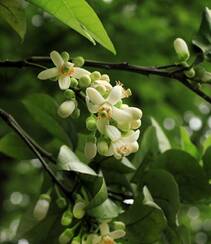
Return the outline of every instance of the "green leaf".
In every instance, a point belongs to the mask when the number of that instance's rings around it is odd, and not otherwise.
[[[176,216],[180,206],[179,191],[178,186],[174,178],[171,174],[164,170],[157,169],[155,170],[149,170],[140,181],[141,186],[142,188],[145,184],[146,185],[150,192],[152,196],[154,201],[162,208],[167,218],[170,225],[176,225]]]
[[[42,94],[34,94],[29,96],[23,101],[23,102],[28,111],[35,120],[36,121],[51,134],[55,137],[59,139],[63,142],[67,144],[71,143],[70,142],[69,138],[64,130],[60,125],[57,119],[58,118],[57,111],[57,105],[53,99],[50,96]]]
[[[125,236],[126,243],[138,244],[153,243],[159,240],[160,240],[161,235],[166,226],[166,220],[164,215],[161,209],[147,205],[143,204],[143,200],[141,197],[137,197],[133,205],[126,212],[121,215],[120,215],[119,219],[125,223],[126,225],[126,238]]]
[[[206,174],[209,179],[211,179],[211,146],[209,147],[208,147],[204,154],[202,159],[203,161],[203,166],[205,170]]]
[[[158,157],[157,161],[153,164],[153,168],[157,168],[162,169],[162,168],[170,172],[175,178],[178,184],[180,193],[181,201],[184,202],[186,201],[191,202],[196,202],[205,198],[210,194],[210,187],[208,183],[208,180],[204,171],[202,167],[198,163],[191,155],[186,152],[179,150],[172,149],[167,151],[159,157]]]
[[[190,154],[197,159],[201,158],[200,157],[200,155],[196,146],[191,142],[190,137],[188,132],[184,127],[180,127],[181,144],[182,149]]]
[[[27,0],[31,3],[40,7],[54,16],[62,22],[81,34],[93,42],[94,39],[103,46],[115,54],[116,53],[115,49],[104,28],[101,22],[95,12],[85,0],[50,0],[52,1],[46,0]]]
[[[60,149],[58,157],[58,166],[61,170],[77,172],[77,173],[89,175],[93,176],[97,176],[97,175],[94,170],[87,165],[80,161],[74,153],[68,146],[64,145],[60,148]]]
[[[22,6],[22,1],[20,0],[1,0],[0,3],[0,16],[17,32],[21,39],[25,39],[24,38],[26,31],[26,17],[24,8]]]
[[[193,45],[200,49],[200,50],[204,55],[205,58],[210,61],[211,59],[211,11],[210,9],[206,7],[204,11],[203,10],[202,18],[199,30],[195,39],[192,41]]]
[[[33,158],[33,154],[31,152],[27,147],[20,137],[13,133],[9,133],[2,138],[0,140],[0,152],[15,159],[22,160],[27,159],[31,159]]]
[[[135,171],[135,168],[131,162],[125,157],[124,157],[120,160],[116,160],[115,158],[111,157],[109,157],[101,162],[101,168],[104,169],[118,172],[124,174],[131,173]]]
[[[108,199],[106,199],[102,204],[95,208],[90,209],[89,208],[87,212],[89,215],[98,219],[110,219],[115,218],[119,215],[121,211],[120,207],[115,204],[112,200]]]

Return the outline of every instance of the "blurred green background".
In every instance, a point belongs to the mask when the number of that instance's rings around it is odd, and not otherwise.
[[[35,55],[48,55],[52,50],[69,51],[72,56],[81,55],[88,59],[117,62],[127,61],[132,64],[145,65],[163,65],[176,62],[176,56],[173,49],[173,42],[176,37],[182,37],[190,44],[199,26],[201,13],[206,5],[211,9],[211,1],[159,0],[88,0],[90,4],[99,15],[117,50],[117,56],[113,55],[100,46],[94,46],[81,36],[56,20],[46,13],[26,3],[25,4],[28,22],[28,30],[24,42],[20,41],[19,37],[0,19],[0,26],[1,30],[0,41],[0,60],[11,59],[21,59]],[[176,147],[179,143],[178,126],[185,125],[189,131],[195,144],[200,148],[200,143],[208,138],[211,133],[211,107],[205,102],[178,82],[153,76],[147,77],[121,71],[101,71],[110,73],[113,81],[118,80],[122,81],[126,87],[130,87],[133,93],[131,103],[143,109],[144,115],[142,133],[147,124],[147,119],[151,116],[155,117],[165,130],[172,144]],[[16,162],[0,154],[0,243],[11,243],[21,215],[38,192],[40,181],[40,167],[36,160]],[[42,145],[48,144],[52,139],[50,135],[38,125],[27,112],[22,103],[23,99],[33,93],[46,93],[57,98],[57,84],[49,81],[41,81],[36,78],[39,69],[0,69],[0,106],[13,114],[25,129]],[[188,215],[183,220],[193,230],[193,243],[211,243],[208,239],[208,234],[211,230],[211,208],[200,206],[186,206],[184,213]],[[1,121],[0,126],[0,137],[9,132],[8,127]],[[26,240],[20,240],[18,244],[27,244]],[[211,94],[210,88],[206,91]]]

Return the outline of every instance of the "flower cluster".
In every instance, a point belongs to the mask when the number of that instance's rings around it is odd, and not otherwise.
[[[65,101],[59,106],[58,113],[60,117],[65,118],[71,116],[77,118],[80,114],[76,97],[76,92],[81,92],[82,90],[88,110],[90,114],[86,120],[86,126],[90,133],[87,139],[84,150],[85,154],[88,159],[92,159],[96,156],[97,152],[101,155],[106,156],[113,156],[118,159],[128,155],[137,151],[139,147],[137,142],[139,135],[139,131],[138,129],[141,125],[142,111],[138,108],[129,106],[122,101],[131,95],[130,89],[125,89],[120,82],[116,82],[115,86],[111,85],[109,76],[106,74],[102,74],[98,71],[90,72],[78,66],[82,66],[85,63],[82,57],[74,58],[73,62],[69,62],[69,55],[65,52],[60,55],[57,51],[53,51],[50,55],[53,62],[56,67],[44,70],[38,76],[39,79],[49,79],[58,80],[59,86],[64,91]]]

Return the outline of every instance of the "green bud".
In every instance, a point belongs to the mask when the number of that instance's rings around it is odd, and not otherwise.
[[[81,243],[81,239],[80,236],[76,236],[78,237],[74,237],[71,243],[72,244],[80,244]]]
[[[74,119],[78,119],[80,116],[80,109],[78,108],[76,108],[71,115],[72,118]]]
[[[87,138],[87,142],[89,142],[96,143],[97,141],[96,137],[94,136],[96,135],[88,135]]]
[[[75,92],[73,90],[69,89],[67,89],[67,91],[66,89],[64,93],[65,97],[66,98],[71,100],[75,98]]]
[[[122,104],[122,100],[119,101],[119,102],[115,104],[115,107],[120,108],[121,108]]]
[[[66,230],[62,233],[61,234],[59,237],[59,243],[62,244],[68,244],[71,240],[73,238],[74,234],[73,230],[69,228],[66,228],[68,229],[64,229]]]
[[[68,210],[64,212],[61,219],[61,223],[63,226],[67,226],[71,224],[73,219],[73,215],[71,211],[69,210]]]
[[[85,61],[83,57],[79,56],[74,58],[73,57],[72,61],[75,65],[76,66],[80,67],[84,65]]]
[[[193,78],[194,77],[196,73],[194,69],[192,68],[189,70],[184,71],[185,75],[189,78]]]
[[[183,39],[179,38],[177,38],[174,42],[174,48],[177,54],[180,61],[187,61],[189,59],[190,55],[188,47],[186,43]]]
[[[57,206],[61,209],[65,208],[67,206],[67,202],[65,198],[63,197],[59,197],[56,201]]]
[[[107,91],[105,87],[106,86],[100,85],[99,84],[96,88],[96,89],[100,94],[104,96],[105,94],[106,96]]]
[[[73,208],[73,216],[77,219],[81,219],[83,218],[85,214],[85,210],[86,206],[85,202],[81,201],[77,202],[76,202]]]
[[[102,74],[101,79],[103,80],[107,80],[105,81],[110,82],[110,79],[108,75],[106,74]]]
[[[96,118],[93,116],[89,116],[86,120],[86,128],[91,131],[95,131],[96,129]]]
[[[108,152],[109,147],[107,142],[105,140],[101,140],[97,143],[97,147],[99,154],[104,155]]]
[[[70,86],[73,88],[77,88],[78,84],[78,80],[72,77],[71,79],[70,77]]]
[[[125,228],[125,223],[120,221],[115,221],[114,224],[114,229],[117,230],[125,230],[126,226]]]
[[[101,78],[101,73],[99,71],[95,71],[91,73],[90,76],[92,81],[93,81],[97,80]]]
[[[61,53],[61,55],[62,57],[65,62],[68,62],[70,57],[68,52],[64,51]]]
[[[126,123],[122,124],[118,124],[118,128],[121,130],[125,132],[128,132],[130,129],[130,123]]]
[[[82,77],[79,79],[79,86],[82,88],[87,88],[91,83],[91,79],[89,75],[86,75]]]

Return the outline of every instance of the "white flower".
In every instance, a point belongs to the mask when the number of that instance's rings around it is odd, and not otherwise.
[[[91,87],[92,87],[98,90],[99,91],[101,91],[104,95],[106,92],[110,92],[112,88],[112,86],[107,80],[99,79],[100,80],[96,80],[92,82]]]
[[[97,113],[97,124],[98,130],[102,133],[104,133],[105,124],[106,126],[111,118],[112,119],[116,121],[121,121],[125,123],[129,122],[132,118],[132,114],[130,114],[130,112],[120,109],[115,106],[114,105],[121,101],[121,100],[124,96],[124,91],[121,85],[115,85],[111,90],[107,97],[105,99],[95,88],[89,87],[86,90],[86,101],[88,109],[91,113]]]
[[[139,147],[137,140],[138,140],[140,132],[139,130],[134,131],[132,130],[126,135],[121,136],[123,135],[121,133],[115,126],[109,125],[106,126],[106,130],[107,136],[111,139],[111,143],[108,152],[106,156],[110,156],[114,155],[115,158],[120,159],[125,156],[129,156],[128,155],[137,151]]]
[[[90,243],[95,244],[114,244],[116,243],[115,240],[124,237],[126,233],[125,232],[124,230],[120,230],[110,231],[109,226],[107,223],[108,222],[104,222],[102,223],[101,223],[99,227],[100,227],[100,235],[92,235],[92,242]]]
[[[75,77],[73,78],[79,79],[84,76],[90,74],[90,72],[84,69],[78,67],[74,67],[74,64],[70,62],[65,62],[61,55],[56,51],[52,51],[50,54],[51,59],[56,67],[50,68],[43,71],[38,74],[38,78],[42,80],[44,80],[53,78],[57,78],[59,83],[59,85],[62,90],[68,89],[70,86],[70,77]]]

